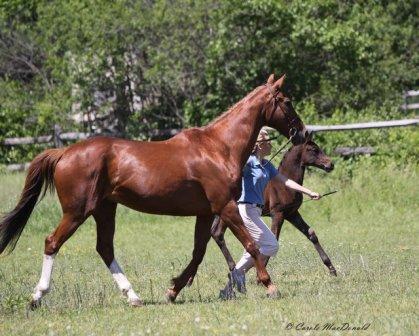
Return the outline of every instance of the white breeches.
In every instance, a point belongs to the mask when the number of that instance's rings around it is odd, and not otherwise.
[[[279,244],[274,235],[261,218],[262,209],[253,204],[238,204],[239,211],[245,226],[255,242],[259,247],[259,250],[262,255],[269,257],[275,256],[279,248]],[[254,264],[254,260],[248,252],[245,250],[243,255],[239,262],[237,263],[236,268],[245,272],[251,268]]]

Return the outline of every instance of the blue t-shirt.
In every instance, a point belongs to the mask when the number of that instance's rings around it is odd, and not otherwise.
[[[242,192],[240,197],[238,201],[241,202],[254,203],[262,205],[264,204],[264,200],[263,196],[267,183],[278,174],[278,172],[271,162],[264,159],[261,163],[255,155],[251,155],[243,169],[242,188]]]

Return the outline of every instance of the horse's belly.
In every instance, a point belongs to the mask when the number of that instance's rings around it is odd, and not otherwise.
[[[155,214],[182,216],[190,216],[207,215],[211,214],[211,206],[202,188],[196,183],[192,182],[188,182],[174,188],[170,187],[149,188],[128,186],[118,188],[111,194],[110,198],[119,203],[138,211]]]

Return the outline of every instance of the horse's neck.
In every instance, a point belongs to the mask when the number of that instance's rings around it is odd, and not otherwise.
[[[302,155],[300,148],[293,147],[290,151],[286,153],[278,169],[280,173],[281,173],[287,177],[302,185],[304,178],[305,168],[302,164],[301,154]]]
[[[229,152],[229,161],[236,163],[240,169],[243,167],[251,153],[255,144],[259,132],[263,124],[261,112],[261,107],[256,104],[248,104],[244,101],[239,103],[224,115],[217,120],[212,124],[208,125],[207,129],[227,147]]]

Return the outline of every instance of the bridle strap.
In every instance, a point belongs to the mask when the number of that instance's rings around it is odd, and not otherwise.
[[[290,130],[290,137],[291,135],[291,131],[294,130],[293,133],[297,131],[295,127],[293,127],[293,125],[297,119],[297,117],[295,117],[292,119],[291,120],[287,112],[287,111],[284,110],[279,102],[278,96],[278,92],[275,92],[272,87],[270,83],[266,83],[265,85],[268,89],[271,95],[274,100],[275,104],[274,109],[276,109],[276,106],[278,103],[279,107],[287,120],[288,127]]]

